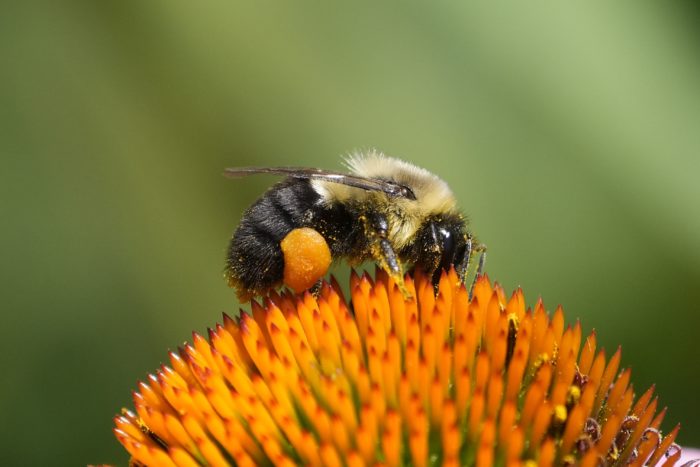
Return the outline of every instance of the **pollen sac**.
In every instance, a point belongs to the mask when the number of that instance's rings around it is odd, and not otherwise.
[[[331,253],[325,240],[321,234],[314,229],[305,227],[292,230],[280,243],[284,258],[284,269],[283,278],[284,284],[298,293],[310,288],[327,272],[331,262]]]

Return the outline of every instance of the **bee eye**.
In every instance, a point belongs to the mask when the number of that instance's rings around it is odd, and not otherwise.
[[[401,186],[401,196],[410,200],[415,200],[417,199],[414,192],[409,188],[405,186]]]
[[[439,228],[440,239],[442,248],[442,255],[441,268],[448,269],[452,265],[455,253],[455,239],[453,234],[451,231],[444,228]]]

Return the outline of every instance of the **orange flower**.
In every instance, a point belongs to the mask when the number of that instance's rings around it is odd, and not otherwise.
[[[164,366],[140,385],[134,395],[135,414],[125,409],[116,419],[114,432],[137,465],[189,466],[206,465],[456,465],[542,465],[655,464],[674,465],[681,452],[674,442],[679,426],[663,437],[658,430],[666,410],[658,411],[652,387],[635,400],[629,370],[618,372],[621,355],[619,348],[609,359],[597,346],[595,332],[583,340],[580,325],[565,326],[561,307],[549,317],[541,301],[527,311],[521,289],[509,297],[484,276],[475,283],[472,299],[453,271],[443,274],[436,294],[429,279],[419,274],[405,279],[412,298],[408,300],[381,270],[374,281],[368,275],[351,277],[352,302],[348,306],[336,282],[324,284],[318,296],[271,293],[262,306],[253,302],[251,314],[241,313],[237,321],[225,315],[223,324],[209,331],[209,340],[195,333],[193,343],[170,355],[171,367]]]

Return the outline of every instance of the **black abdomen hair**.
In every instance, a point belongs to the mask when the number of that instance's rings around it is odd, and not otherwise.
[[[273,186],[244,213],[240,224],[234,233],[227,252],[226,271],[231,284],[248,291],[257,293],[274,287],[282,281],[284,268],[284,261],[280,243],[291,230],[301,227],[311,227],[323,235],[330,249],[333,259],[345,256],[351,251],[358,237],[357,233],[359,226],[353,224],[352,217],[343,205],[336,203],[330,206],[325,205],[308,180],[289,178]]]

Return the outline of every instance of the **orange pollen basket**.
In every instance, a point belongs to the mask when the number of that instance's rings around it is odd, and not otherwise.
[[[595,332],[582,340],[580,323],[565,328],[563,310],[558,307],[550,318],[541,301],[528,310],[521,289],[507,298],[501,287],[482,277],[475,282],[472,298],[453,270],[442,275],[436,292],[430,280],[419,273],[404,280],[412,298],[407,299],[387,274],[378,270],[375,281],[366,274],[360,277],[353,273],[350,285],[352,300],[348,305],[335,279],[323,285],[318,296],[271,292],[262,305],[253,302],[252,312],[233,319],[224,314],[224,323],[209,331],[209,340],[195,333],[192,343],[170,354],[171,367],[163,366],[133,393],[135,413],[125,409],[115,420],[114,434],[130,454],[132,465],[166,466],[285,465],[342,466],[397,465],[546,465],[655,464],[673,465],[681,455],[674,442],[679,426],[664,437],[659,430],[665,410],[658,413],[652,387],[634,402],[629,370],[619,372],[620,349],[608,361],[603,350],[597,350]]]

